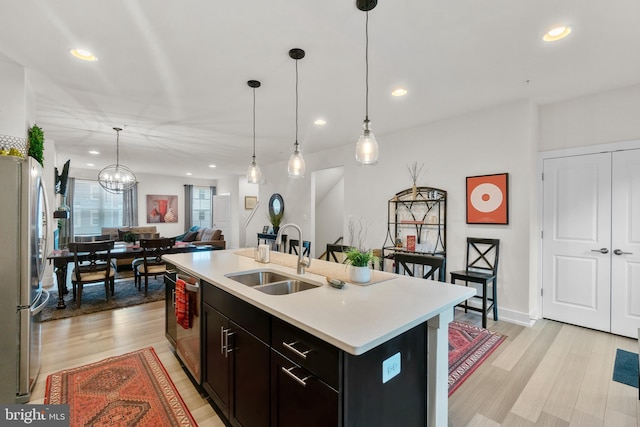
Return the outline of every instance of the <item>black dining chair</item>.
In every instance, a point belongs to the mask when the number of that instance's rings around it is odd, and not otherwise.
[[[140,239],[140,247],[142,250],[142,259],[137,259],[132,262],[132,267],[134,271],[134,284],[141,290],[142,277],[144,276],[145,287],[145,297],[148,293],[148,279],[150,275],[156,277],[165,273],[166,269],[166,265],[162,260],[162,255],[175,245],[175,238],[155,238],[151,239]]]
[[[114,293],[115,271],[111,263],[111,251],[114,247],[114,240],[107,241],[87,242],[73,242],[68,244],[69,251],[73,253],[74,267],[71,278],[73,290],[73,300],[77,302],[77,307],[80,309],[82,301],[82,292],[85,284],[104,282],[106,296],[107,302]]]
[[[344,256],[338,255],[339,254],[346,252],[350,249],[350,246],[341,245],[333,244],[327,244],[326,248],[325,257],[326,261],[331,261],[340,263],[344,263]],[[340,260],[337,258],[341,258]]]
[[[491,309],[493,312],[493,320],[498,321],[497,296],[497,278],[499,254],[499,239],[475,238],[467,238],[466,262],[466,266],[464,270],[450,272],[451,282],[455,284],[457,280],[465,281],[465,286],[469,286],[469,282],[482,285],[482,293],[472,297],[482,299],[482,308],[469,305],[467,300],[460,304],[465,309],[465,313],[469,310],[482,312],[482,327],[486,329],[487,321],[487,314]],[[490,284],[491,286],[491,292],[487,291]]]
[[[394,264],[394,273],[401,274],[444,282],[446,279],[445,273],[446,269],[446,260],[444,256],[431,255],[425,254],[412,254],[397,252],[393,254]]]
[[[74,236],[74,241],[77,242],[89,242],[104,241],[111,240],[111,236],[108,234],[104,235],[100,235],[82,236]]]
[[[289,241],[289,254],[293,254],[298,255],[299,241],[298,239],[292,239],[290,240]],[[303,256],[305,256],[310,257],[311,247],[311,242],[309,241],[304,240],[302,244],[303,248]]]

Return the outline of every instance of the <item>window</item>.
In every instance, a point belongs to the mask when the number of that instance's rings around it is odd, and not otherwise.
[[[73,221],[74,235],[101,235],[101,227],[119,227],[123,225],[123,195],[108,193],[101,187],[97,181],[93,181],[76,179],[75,182],[73,202]]]
[[[211,189],[208,187],[202,187],[194,186],[192,193],[192,219],[193,225],[204,227],[212,227],[212,212]]]

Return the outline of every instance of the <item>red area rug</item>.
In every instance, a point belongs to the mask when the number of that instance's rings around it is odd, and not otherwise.
[[[148,347],[140,350],[87,365],[54,373],[47,377],[45,397],[44,404],[70,404],[70,426],[126,426],[147,427],[170,426],[197,426],[194,420],[152,347]]]
[[[449,368],[448,387],[449,385],[449,396],[467,379],[506,338],[506,336],[472,325],[456,321],[452,321],[449,325],[448,337],[449,343],[449,352],[448,356]]]

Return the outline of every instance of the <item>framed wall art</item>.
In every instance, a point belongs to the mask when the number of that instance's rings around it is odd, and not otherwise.
[[[147,195],[147,223],[173,223],[178,222],[178,195]]]
[[[508,173],[466,177],[466,220],[467,224],[508,224]]]
[[[257,202],[257,197],[255,196],[245,196],[245,210],[250,210],[254,208],[256,206]]]

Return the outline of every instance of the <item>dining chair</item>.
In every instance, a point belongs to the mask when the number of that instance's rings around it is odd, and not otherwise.
[[[482,313],[482,327],[486,329],[487,321],[487,314],[489,310],[493,310],[493,320],[498,321],[497,298],[497,278],[499,254],[499,239],[475,238],[467,237],[466,262],[466,266],[464,270],[454,271],[450,273],[451,283],[456,283],[457,279],[465,282],[465,286],[469,286],[469,282],[482,285],[482,293],[473,296],[482,300],[482,308],[468,305],[468,299],[458,305],[465,308],[465,313],[469,310],[480,312]],[[489,297],[488,287],[491,283],[491,297]]]
[[[350,249],[350,246],[341,245],[333,244],[327,244],[326,248],[325,257],[326,261],[331,261],[340,263],[344,263],[345,258],[342,254]]]
[[[114,247],[114,240],[107,241],[85,242],[73,242],[68,244],[68,249],[73,254],[74,270],[72,274],[73,300],[77,302],[77,307],[81,308],[83,285],[104,282],[106,296],[107,302],[114,295],[115,271],[111,263],[111,251]]]
[[[445,272],[446,268],[446,258],[442,256],[423,254],[412,254],[397,252],[393,254],[394,264],[394,272],[397,274],[402,274],[414,277],[421,277],[425,279],[435,280],[443,282],[446,280]]]
[[[292,239],[290,240],[289,241],[289,254],[293,254],[298,255],[299,241],[298,239]],[[311,242],[309,241],[304,240],[302,244],[303,248],[303,256],[311,257],[310,256],[311,246]]]
[[[142,260],[137,259],[133,261],[132,266],[134,270],[134,284],[141,290],[142,277],[144,276],[145,288],[145,297],[148,292],[148,279],[150,275],[156,277],[163,274],[166,270],[166,266],[162,259],[162,255],[175,245],[175,238],[156,238],[152,239],[140,239],[140,247],[142,250]]]

